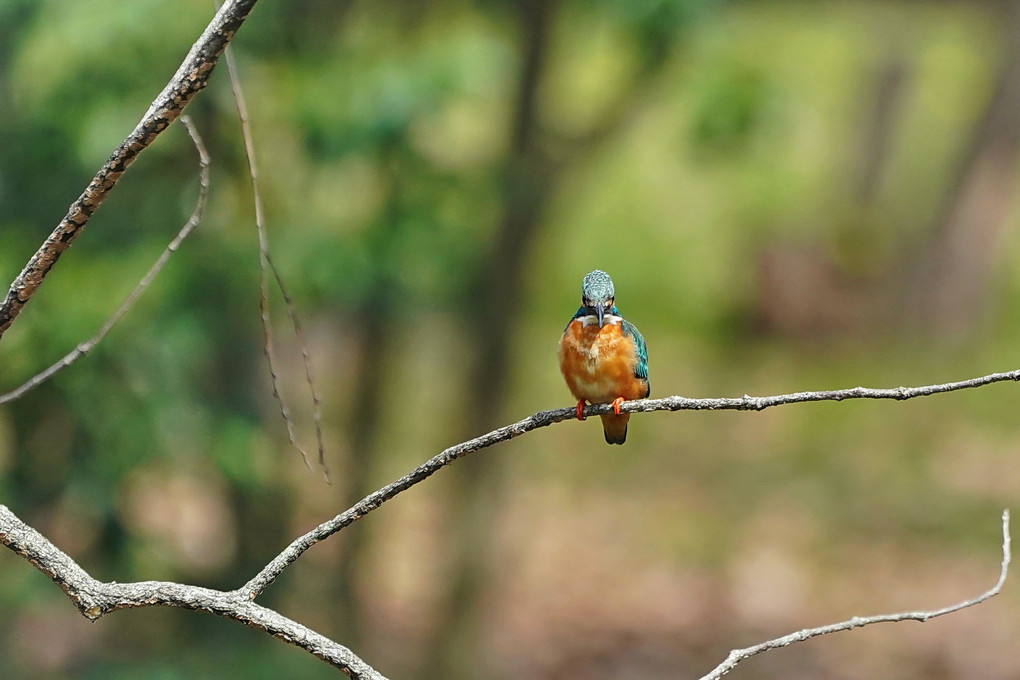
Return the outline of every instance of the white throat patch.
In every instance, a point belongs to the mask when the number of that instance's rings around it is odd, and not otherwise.
[[[603,318],[603,324],[605,325],[612,324],[619,325],[622,320],[622,317],[610,314],[605,314]],[[589,315],[577,318],[582,322],[584,328],[585,327],[598,324],[598,318],[594,315]]]

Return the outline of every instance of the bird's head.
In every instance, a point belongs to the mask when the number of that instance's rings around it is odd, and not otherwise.
[[[604,316],[613,312],[615,301],[615,294],[613,282],[606,272],[599,270],[594,270],[584,277],[582,285],[582,305],[589,311],[597,317],[600,329],[604,324]]]

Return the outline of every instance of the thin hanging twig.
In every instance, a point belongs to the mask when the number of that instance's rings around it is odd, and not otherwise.
[[[298,441],[295,424],[280,390],[269,308],[269,296],[266,269],[271,271],[283,297],[302,355],[306,381],[309,387],[313,404],[313,416],[318,448],[318,460],[327,483],[330,483],[330,474],[325,459],[324,437],[321,422],[321,402],[315,386],[309,351],[294,305],[281,276],[271,257],[265,225],[262,201],[259,189],[257,165],[247,110],[238,72],[231,51],[226,49],[225,59],[240,123],[252,189],[259,246],[260,261],[259,280],[260,294],[259,305],[264,337],[264,347],[274,395],[285,423],[290,443],[300,454],[305,465],[311,470],[308,454]]]

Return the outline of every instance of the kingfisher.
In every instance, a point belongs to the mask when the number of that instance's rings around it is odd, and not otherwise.
[[[613,413],[600,416],[603,424],[605,439],[608,444],[621,444],[625,443],[630,413],[620,413],[620,405],[626,400],[646,398],[650,393],[646,343],[637,328],[621,316],[616,306],[614,285],[609,275],[602,270],[594,270],[585,276],[582,283],[581,306],[567,324],[559,344],[560,367],[569,389],[577,400],[576,415],[579,420],[584,420],[583,410],[586,402],[593,404],[612,403]]]

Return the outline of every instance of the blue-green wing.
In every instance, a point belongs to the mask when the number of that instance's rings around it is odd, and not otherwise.
[[[649,377],[648,372],[648,360],[646,343],[642,335],[634,325],[624,319],[621,324],[622,331],[633,338],[637,355],[637,361],[635,365],[634,373],[635,377],[648,381]]]

